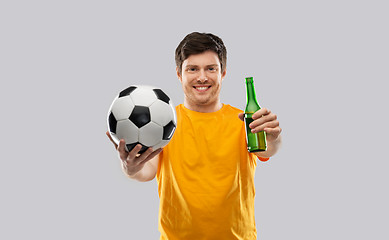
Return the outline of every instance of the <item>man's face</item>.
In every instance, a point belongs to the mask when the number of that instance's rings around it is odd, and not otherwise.
[[[219,96],[222,81],[226,73],[226,70],[222,73],[219,59],[217,54],[212,51],[207,51],[200,54],[191,55],[183,62],[181,76],[177,68],[177,74],[182,84],[185,96],[185,99],[189,105],[200,106],[209,106],[219,103]]]

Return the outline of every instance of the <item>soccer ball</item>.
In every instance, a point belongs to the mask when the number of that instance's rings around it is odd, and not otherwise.
[[[144,153],[150,146],[154,150],[161,148],[168,144],[172,137],[176,128],[177,123],[175,109],[171,100],[160,88],[142,85],[133,85],[120,92],[113,102],[109,109],[107,121],[110,135],[117,145],[122,138],[126,143],[125,147],[128,152],[132,150],[137,144],[141,144],[142,147],[139,153]]]

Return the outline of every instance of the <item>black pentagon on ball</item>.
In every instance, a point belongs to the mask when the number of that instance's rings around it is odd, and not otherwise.
[[[129,152],[138,144],[141,144],[142,146],[141,150],[137,153],[141,154],[144,153],[148,148],[148,147],[138,142],[130,144],[126,144],[126,146]]]
[[[160,89],[153,89],[153,90],[157,96],[157,98],[166,103],[169,104],[170,98]]]
[[[135,124],[138,128],[140,128],[150,122],[151,118],[149,109],[148,107],[140,106],[135,106],[129,118],[129,120]]]
[[[131,94],[131,92],[132,92],[138,87],[132,86],[129,87],[123,90],[119,93],[119,98],[125,96],[127,96]]]
[[[110,133],[111,132],[115,134],[116,134],[116,131],[117,121],[112,112],[111,112],[108,118],[109,126]]]
[[[174,123],[171,121],[164,127],[163,132],[163,140],[170,140],[173,135],[174,132],[176,127]]]

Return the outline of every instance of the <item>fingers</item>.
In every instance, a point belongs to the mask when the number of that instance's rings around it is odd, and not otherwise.
[[[128,154],[125,149],[125,141],[126,140],[122,139],[119,141],[119,145],[115,143],[108,131],[107,130],[106,134],[111,141],[114,145],[116,150],[118,151],[119,157],[122,161],[125,161],[127,158]]]
[[[117,148],[118,154],[119,154],[119,158],[123,161],[125,161],[126,160],[128,156],[128,152],[125,149],[125,140],[123,139],[122,138],[119,142],[119,144]]]
[[[261,108],[263,109],[260,109],[253,114],[252,116],[253,120],[255,120],[262,117],[263,116],[270,114],[271,112],[270,110],[266,108]]]
[[[239,113],[238,116],[238,118],[242,121],[244,121],[244,113]]]
[[[107,130],[106,134],[112,143],[114,144],[115,148],[116,150],[118,146],[114,141],[108,131]]]
[[[132,161],[136,164],[142,164],[150,160],[160,153],[162,150],[162,148],[160,148],[154,151],[150,146],[146,151],[141,154],[137,153],[141,150],[141,146],[139,143],[129,154],[127,158],[127,161]]]
[[[150,146],[147,150],[138,156],[136,156],[134,160],[135,162],[140,164],[141,163],[154,151]],[[141,145],[139,144],[138,143],[137,147],[140,146],[140,147],[137,153],[138,155],[138,153],[141,149]]]
[[[142,147],[141,144],[137,144],[128,154],[127,159],[127,161],[135,160],[133,159],[137,158],[138,154]]]
[[[271,134],[275,136],[278,136],[282,131],[282,129],[278,126],[274,128],[265,128],[264,130],[267,134]]]
[[[142,146],[139,143],[129,154],[127,158],[127,161],[132,161],[135,165],[143,164],[152,158],[153,157],[151,157],[154,151],[150,146],[146,151],[141,154],[139,154],[139,150],[140,151]]]
[[[255,127],[253,127],[251,132],[255,133],[257,132],[264,131],[264,129],[275,128],[279,126],[279,121],[275,120],[274,121],[266,122],[262,124]]]
[[[129,176],[133,176],[142,169],[145,163],[152,159],[163,150],[161,148],[155,151],[150,147],[144,153],[140,154],[139,153],[142,147],[143,146],[139,144],[133,148],[131,152],[129,152],[127,158],[123,160],[122,161],[122,167],[126,172]]]
[[[121,160],[125,162],[137,165],[147,161],[151,159],[161,152],[163,150],[160,148],[155,151],[150,147],[144,152],[140,155],[139,152],[142,148],[142,144],[138,144],[129,152],[128,153],[125,149],[125,141],[122,139],[119,143],[118,149],[119,155]]]
[[[248,126],[253,130],[250,130],[254,133],[262,131],[267,130],[266,132],[272,134],[272,133],[276,134],[281,132],[281,130],[279,127],[279,122],[277,119],[277,115],[273,113],[269,110],[269,109],[263,108],[253,114],[253,117],[254,121]]]
[[[267,141],[273,141],[279,138],[280,134],[282,130],[279,126],[278,127],[272,128],[265,128],[264,130],[266,133],[266,137]]]
[[[269,114],[261,116],[261,117],[254,119],[254,116],[253,118],[254,120],[249,126],[251,129],[256,128],[266,123],[271,122],[278,122],[277,119],[277,115],[273,114],[274,113],[269,113]],[[263,128],[262,129],[263,131]]]
[[[156,156],[161,152],[162,152],[162,150],[164,149],[160,148],[154,151],[145,158],[141,163],[142,164],[152,159]],[[145,154],[147,151],[144,153]]]

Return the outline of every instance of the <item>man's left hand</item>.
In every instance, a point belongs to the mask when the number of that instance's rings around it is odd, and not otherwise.
[[[254,121],[250,123],[249,127],[250,127],[252,132],[254,133],[262,131],[266,131],[266,140],[272,142],[270,141],[275,141],[279,136],[282,130],[279,126],[279,122],[277,119],[277,115],[273,113],[268,109],[267,108],[263,108],[256,111],[252,116],[253,120]],[[244,121],[244,113],[239,113],[238,118],[239,116],[240,120]]]

